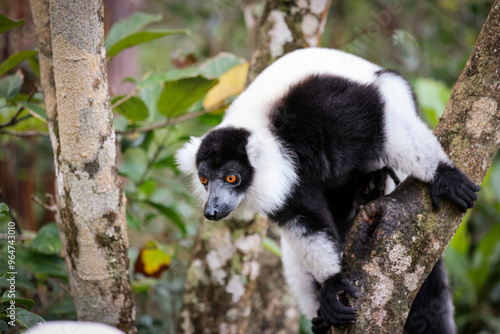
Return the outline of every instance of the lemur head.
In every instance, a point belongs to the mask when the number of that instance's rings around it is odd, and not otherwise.
[[[231,127],[216,128],[201,139],[194,138],[177,153],[177,160],[182,171],[193,176],[195,192],[205,205],[204,214],[207,219],[214,220],[219,220],[229,215],[245,197],[252,183],[255,172],[247,153],[247,148],[250,132],[244,129]]]

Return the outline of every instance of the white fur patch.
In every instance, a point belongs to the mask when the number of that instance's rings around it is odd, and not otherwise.
[[[176,163],[179,167],[182,173],[191,178],[191,186],[194,195],[197,200],[201,203],[206,202],[207,196],[206,190],[199,180],[197,167],[196,164],[196,155],[201,144],[202,138],[192,136],[188,142],[180,149],[176,153],[175,157]]]
[[[308,270],[320,284],[333,275],[341,272],[341,255],[337,251],[337,245],[329,238],[325,232],[318,232],[311,234],[306,234],[305,229],[296,222],[291,221],[286,227],[281,230],[282,234],[282,238],[286,239],[291,248],[300,256]]]
[[[254,130],[259,130],[268,125],[267,121],[272,108],[272,104],[287,93],[291,86],[314,74],[329,74],[347,78],[358,83],[367,84],[373,82],[376,78],[376,72],[382,68],[361,58],[338,50],[318,48],[307,48],[292,52],[279,59],[261,73],[252,83],[231,105],[226,112],[223,124]]]
[[[319,306],[318,296],[313,276],[308,271],[303,261],[288,243],[286,239],[282,237],[281,240],[282,256],[285,278],[287,283],[290,287],[293,294],[298,304],[300,311],[309,319],[316,317]]]
[[[266,213],[268,214],[274,212],[282,207],[288,195],[297,181],[297,175],[293,161],[292,155],[284,149],[272,135],[268,131],[262,130],[261,131],[252,133],[249,138],[246,149],[249,160],[255,171],[254,178],[249,188],[246,192],[245,198],[240,205],[243,209],[255,212]]]
[[[387,165],[394,169],[413,176],[425,182],[430,182],[433,178],[439,162],[443,162],[452,165],[437,139],[432,132],[422,120],[418,117],[412,97],[411,89],[406,81],[398,75],[390,73],[385,73],[377,79],[377,85],[385,103],[384,124],[386,136],[385,158]]]

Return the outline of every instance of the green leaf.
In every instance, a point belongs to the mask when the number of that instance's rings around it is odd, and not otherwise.
[[[272,253],[280,257],[282,256],[281,248],[274,240],[267,237],[264,237],[262,243],[263,247]]]
[[[0,202],[0,214],[7,215],[9,215],[9,209],[7,205],[5,205],[7,204],[2,202],[1,204]]]
[[[28,311],[21,308],[16,308],[15,312],[16,314],[16,321],[20,324],[25,328],[31,328],[36,326],[41,323],[44,323],[45,321],[43,318],[36,314]]]
[[[163,16],[160,14],[153,14],[138,12],[133,14],[130,18],[121,20],[113,25],[110,30],[106,39],[105,45],[107,50],[113,45],[127,36],[139,31],[148,24],[161,21]]]
[[[424,78],[418,78],[415,82],[414,86],[420,108],[423,116],[427,123],[433,128],[437,125],[439,119],[443,113],[448,99],[452,90],[443,83],[432,79]]]
[[[41,254],[48,254],[46,255],[56,254],[61,251],[62,247],[56,223],[51,223],[43,226],[38,232],[36,236],[31,243],[30,246],[31,249]]]
[[[15,305],[19,306],[20,305],[27,309],[31,309],[35,304],[34,300],[29,299],[21,298],[3,299],[2,297],[2,301],[0,304],[0,312],[6,310],[11,305],[11,301],[14,301]]]
[[[35,72],[38,77],[40,77],[40,66],[39,61],[37,57],[30,57],[32,58],[27,58],[27,61],[30,66],[34,72]]]
[[[194,67],[186,67],[188,68],[177,69],[173,69],[163,72],[157,72],[150,75],[137,86],[141,88],[153,86],[156,84],[162,83],[168,81],[173,81],[181,79],[189,78],[193,78],[202,75],[201,69]]]
[[[2,302],[19,298],[19,295],[17,291],[14,291],[14,295],[13,297],[9,296],[11,293],[10,289],[9,289],[5,291],[2,296],[1,299]]]
[[[154,163],[153,167],[156,168],[170,168],[175,171],[177,170],[176,167],[176,163],[175,156],[173,155],[171,155],[167,157]]]
[[[172,209],[161,204],[156,203],[151,201],[146,201],[146,203],[158,210],[160,212],[167,218],[175,225],[178,227],[184,237],[185,235],[186,237],[187,231],[186,225],[177,212]]]
[[[188,30],[181,29],[179,30],[151,31],[143,31],[135,33],[125,37],[108,48],[108,57],[112,58],[125,49],[129,48],[133,46],[147,42],[166,36],[174,34],[179,34],[181,33],[188,34]]]
[[[142,224],[141,220],[127,209],[126,214],[127,221],[127,225],[131,228],[137,231],[140,231],[142,228]]]
[[[25,21],[24,19],[18,20],[12,20],[6,16],[2,14],[0,14],[0,33],[3,33],[9,30],[19,26],[23,24]]]
[[[42,274],[59,277],[67,277],[67,273],[65,264],[63,260],[60,256],[56,255],[51,255],[43,254],[33,251],[31,248],[27,249],[16,248],[16,264],[19,263],[19,266],[27,272],[34,274]]]
[[[238,65],[242,64],[242,59],[233,54],[229,53],[223,52],[209,59],[200,66],[203,75],[210,77],[218,77],[232,68]]]
[[[232,68],[242,63],[241,59],[233,54],[227,53],[221,53],[216,56],[208,59],[200,67],[188,67],[180,69],[173,69],[163,72],[157,72],[150,75],[137,86],[140,87],[144,87],[158,83],[168,81],[173,81],[181,79],[192,78],[199,76],[203,76],[211,79],[218,77]]]
[[[41,118],[45,119],[47,118],[45,109],[41,107],[36,104],[24,101],[18,101],[18,104],[24,106],[25,108],[30,110],[41,116]]]
[[[0,76],[2,76],[17,65],[23,61],[27,59],[32,58],[36,56],[38,52],[33,50],[25,50],[14,54],[9,57],[4,61],[0,64]]]
[[[7,77],[6,79],[2,80],[0,80],[0,97],[4,97],[8,100],[12,100],[13,99],[19,94],[20,88],[22,84],[22,80],[20,76],[16,73]]]
[[[168,117],[174,117],[183,114],[190,106],[199,101],[205,96],[209,89],[213,87],[217,82],[217,80],[208,79],[201,76],[196,76],[196,77],[167,82],[165,82],[165,86],[160,96],[158,103],[158,109],[161,114]]]
[[[132,97],[115,107],[114,110],[122,115],[127,118],[133,121],[141,121],[147,118],[149,114],[148,108],[142,100],[142,99],[136,96],[132,96]],[[119,96],[115,96],[111,101],[112,105],[118,101],[124,97],[124,94]]]

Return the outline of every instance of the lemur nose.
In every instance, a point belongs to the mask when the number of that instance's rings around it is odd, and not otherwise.
[[[211,220],[215,220],[215,219],[217,215],[217,211],[215,210],[207,210],[209,209],[205,210],[204,214],[207,219]]]

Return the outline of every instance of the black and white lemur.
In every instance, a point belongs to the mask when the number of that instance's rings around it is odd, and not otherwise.
[[[463,212],[474,205],[479,187],[453,165],[430,130],[419,118],[414,94],[408,82],[397,72],[384,69],[358,57],[337,50],[310,48],[293,52],[277,60],[257,77],[254,81],[228,108],[221,124],[200,138],[192,138],[176,155],[181,171],[193,177],[195,194],[204,205],[204,216],[211,220],[221,220],[237,208],[265,214],[280,227],[285,275],[303,313],[313,319],[313,332],[327,333],[331,325],[339,326],[353,322],[357,315],[356,310],[342,303],[341,293],[356,294],[356,289],[341,271],[341,259],[345,240],[352,223],[352,201],[358,192],[352,190],[364,176],[377,171],[388,171],[387,182],[411,176],[428,183],[433,204],[437,209],[441,197],[450,201]],[[443,265],[440,260],[420,291],[413,305],[405,327],[406,333],[454,333],[453,308]]]

